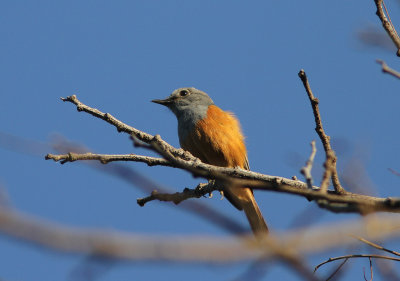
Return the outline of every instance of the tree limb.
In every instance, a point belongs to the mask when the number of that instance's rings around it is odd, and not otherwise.
[[[316,127],[315,129],[322,142],[326,155],[325,170],[324,179],[321,185],[321,191],[326,193],[327,189],[327,178],[331,177],[333,185],[335,190],[338,194],[342,194],[346,193],[346,192],[340,183],[336,167],[337,158],[330,144],[330,137],[325,134],[322,123],[318,105],[319,101],[313,94],[305,72],[302,68],[298,74],[303,84],[309,98],[313,111]]]
[[[305,230],[290,231],[286,233],[273,233],[261,240],[255,239],[252,235],[246,236],[219,237],[206,235],[188,236],[142,235],[116,231],[72,227],[48,221],[7,208],[0,208],[0,232],[7,236],[47,248],[67,253],[86,254],[109,258],[130,260],[153,261],[169,261],[215,263],[229,263],[252,260],[261,258],[267,261],[278,258],[309,255],[323,252],[335,248],[360,243],[348,234],[362,236],[370,240],[378,240],[400,237],[400,218],[396,216],[369,216],[362,220],[355,220],[339,223],[332,223],[311,227]]]
[[[129,161],[146,163],[149,166],[154,166],[159,165],[163,166],[174,167],[170,162],[162,158],[160,158],[138,155],[135,154],[119,155],[95,154],[90,152],[86,153],[78,153],[70,152],[66,154],[57,155],[53,154],[47,154],[45,157],[46,161],[51,159],[62,164],[64,164],[68,162],[72,162],[80,160],[98,160],[100,163],[105,164],[116,161]]]
[[[400,198],[381,198],[347,192],[340,194],[329,191],[326,193],[320,192],[318,187],[308,188],[306,183],[296,180],[262,174],[235,168],[218,167],[203,163],[198,158],[194,157],[189,153],[181,149],[177,149],[164,141],[158,135],[153,136],[127,125],[108,114],[92,108],[82,103],[74,96],[62,100],[68,101],[76,105],[79,111],[83,111],[104,120],[118,128],[118,131],[125,132],[148,144],[149,149],[152,149],[163,156],[169,163],[171,167],[181,168],[190,172],[194,175],[209,179],[221,179],[225,181],[233,181],[235,184],[252,187],[253,189],[268,190],[292,194],[305,197],[309,200],[315,200],[319,206],[334,212],[354,212],[362,214],[381,211],[390,212],[400,212]],[[71,155],[67,154],[63,156],[47,155],[47,159],[54,159],[71,161]],[[140,161],[149,164],[155,164],[154,159],[150,159],[140,158]],[[125,157],[134,159],[137,155],[133,154]],[[80,158],[78,155],[74,155],[74,161]],[[158,160],[160,165],[164,165],[166,162]],[[330,144],[326,141],[327,136],[323,135],[326,144]]]
[[[177,192],[172,194],[168,193],[160,193],[156,190],[152,191],[151,195],[144,198],[137,199],[137,203],[142,207],[148,202],[155,200],[170,202],[173,202],[174,204],[178,204],[185,200],[192,198],[199,198],[204,196],[207,194],[211,194],[213,191],[218,190],[212,182],[207,184],[200,184],[194,189],[185,188],[182,192]]]
[[[379,18],[382,23],[382,25],[385,30],[393,42],[397,49],[397,51],[396,55],[400,57],[400,39],[396,31],[391,22],[386,16],[384,12],[383,7],[384,3],[383,0],[374,0],[375,4],[377,8],[376,14]]]

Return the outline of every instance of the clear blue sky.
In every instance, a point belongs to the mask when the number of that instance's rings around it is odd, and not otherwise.
[[[297,73],[302,67],[307,71],[314,94],[318,97],[325,127],[339,156],[339,170],[361,186],[373,188],[372,193],[382,196],[399,196],[399,178],[389,172],[388,167],[400,171],[399,152],[400,82],[381,72],[374,59],[381,58],[394,68],[400,69],[400,65],[393,52],[365,46],[357,40],[357,32],[367,28],[380,28],[373,1],[92,1],[4,1],[0,2],[0,106],[1,132],[40,142],[48,142],[55,133],[103,153],[149,153],[134,148],[126,135],[119,134],[110,125],[78,111],[70,104],[62,103],[59,98],[75,94],[84,102],[111,114],[137,128],[153,134],[157,133],[173,145],[178,146],[175,117],[164,108],[149,101],[155,98],[163,98],[179,87],[192,86],[206,91],[221,108],[235,112],[246,134],[250,165],[253,171],[286,177],[297,176],[309,153],[311,140],[316,139],[311,108]],[[88,168],[78,163],[62,165],[44,159],[45,150],[40,157],[0,149],[0,186],[8,193],[10,204],[17,209],[63,224],[146,233],[230,235],[219,228],[193,215],[185,213],[167,203],[151,203],[142,209],[136,203],[136,198],[146,195],[121,180]],[[0,236],[0,280],[69,280],[85,260],[85,256],[58,254]],[[245,271],[248,264],[219,267],[200,265],[117,263],[108,268],[97,280],[231,280]],[[271,229],[278,232],[289,229],[297,215],[313,204],[302,198],[268,192],[255,192],[257,200]],[[150,168],[140,163],[129,163],[131,168],[177,191],[194,186],[200,181],[179,170],[158,167]],[[214,198],[201,200],[245,225],[244,216],[215,194]],[[296,276],[284,266],[270,266],[264,280],[296,280]],[[362,266],[369,267],[365,261],[354,261],[344,280],[362,280]],[[354,218],[356,215],[336,215],[313,209],[319,223]],[[325,259],[345,252],[340,250],[309,258],[310,267]],[[322,147],[318,142],[318,152],[314,174],[317,184],[321,175]],[[400,30],[400,6],[389,2],[394,22]],[[357,171],[365,169],[369,177],[361,179]],[[395,249],[399,243],[387,244]]]

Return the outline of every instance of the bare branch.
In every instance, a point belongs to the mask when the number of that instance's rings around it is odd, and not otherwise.
[[[309,158],[306,163],[306,166],[301,169],[301,173],[303,174],[306,179],[307,185],[309,189],[312,189],[313,187],[313,180],[311,172],[313,164],[314,159],[316,154],[316,147],[314,139],[311,143],[312,150]]]
[[[103,120],[116,127],[119,132],[125,132],[130,134],[134,134],[136,138],[146,143],[150,142],[153,137],[152,135],[145,133],[125,124],[122,122],[114,118],[111,114],[102,112],[94,108],[89,107],[83,104],[77,99],[76,95],[73,95],[66,98],[61,98],[62,101],[66,102],[70,102],[76,105],[77,109],[79,112],[83,111]]]
[[[326,160],[324,163],[324,168],[325,168],[321,183],[320,190],[321,192],[326,193],[328,190],[329,185],[329,181],[335,171],[336,171],[335,162],[336,157],[333,151],[334,150],[330,150],[326,152]]]
[[[100,163],[105,164],[116,161],[126,161],[141,162],[145,163],[149,166],[161,165],[162,166],[175,167],[168,161],[164,159],[160,158],[138,155],[133,154],[121,155],[111,155],[103,154],[85,153],[81,153],[83,154],[70,152],[67,154],[56,155],[54,154],[47,154],[45,157],[46,160],[52,159],[56,162],[60,161],[61,164],[64,164],[68,162],[73,162],[79,160],[98,160]]]
[[[375,61],[382,66],[382,72],[387,73],[399,79],[400,79],[400,73],[391,68],[382,60],[379,59]]]
[[[66,98],[61,98],[62,101],[66,102],[70,102],[76,105],[78,111],[81,112],[83,111],[103,120],[116,127],[118,132],[124,132],[130,135],[134,136],[134,138],[147,144],[150,144],[156,137],[152,135],[139,130],[124,123],[114,117],[108,113],[104,113],[98,110],[99,109],[92,108],[82,103],[77,99],[76,95],[73,95]],[[167,148],[174,156],[178,156],[183,158],[187,155],[191,154],[181,149],[176,149],[167,143],[163,141],[163,146]]]
[[[83,104],[74,96],[64,99],[77,105],[80,111],[85,111],[110,123],[119,128],[119,130],[133,135],[145,143],[149,144],[148,148],[154,150],[163,156],[172,166],[186,170],[197,176],[203,177],[207,179],[221,179],[225,181],[230,181],[235,184],[252,187],[253,189],[268,190],[298,195],[306,198],[309,200],[315,200],[319,206],[334,212],[355,212],[363,214],[380,211],[393,212],[400,212],[400,198],[380,198],[347,192],[340,194],[328,191],[327,193],[319,192],[318,187],[314,187],[311,191],[304,182],[275,176],[271,176],[240,169],[213,166],[201,162],[198,158],[194,157],[189,153],[181,149],[176,149],[161,139],[158,135],[152,136],[127,125],[108,114],[103,113],[98,110]],[[67,154],[59,159],[68,159],[69,155]],[[327,135],[323,135],[326,139]]]
[[[0,208],[0,232],[9,236],[54,250],[71,253],[89,254],[108,258],[132,260],[155,261],[206,262],[221,263],[251,260],[261,258],[267,261],[276,258],[288,260],[292,257],[303,256],[353,244],[359,242],[347,234],[361,235],[371,240],[400,237],[400,218],[396,216],[372,216],[364,219],[313,227],[308,229],[283,233],[272,234],[259,241],[252,236],[216,237],[203,235],[190,237],[157,235],[152,236],[126,233],[114,231],[77,228],[53,223],[36,218],[10,209]]]
[[[107,165],[103,165],[93,161],[85,161],[82,163],[101,172],[109,174],[125,181],[136,188],[146,193],[150,193],[155,190],[159,191],[161,193],[166,193],[171,192],[170,189],[158,183],[138,172],[131,167],[117,163],[110,163]],[[184,202],[178,206],[184,211],[192,214],[214,225],[223,229],[228,232],[236,235],[241,234],[248,233],[250,229],[246,228],[237,221],[204,203],[199,201],[193,201],[189,202]],[[61,153],[65,153],[69,151],[74,151],[84,153],[91,150],[90,149],[61,137],[57,137],[51,146],[57,151]],[[30,139],[28,144],[32,142]]]
[[[342,194],[346,193],[346,192],[340,183],[336,167],[337,158],[330,144],[330,137],[326,135],[324,130],[322,124],[321,118],[318,105],[320,101],[316,98],[315,98],[310,87],[305,71],[302,69],[298,74],[304,86],[310,100],[313,111],[316,127],[315,129],[322,142],[326,155],[327,161],[331,162],[332,167],[331,176],[333,185],[335,190],[338,194]],[[328,170],[327,166],[325,169]]]
[[[400,256],[400,253],[383,247],[379,245],[365,239],[361,237],[356,236],[352,236],[362,242],[379,250],[385,251],[394,255]]]
[[[327,281],[332,279],[340,270],[345,264],[348,260],[348,258],[347,258],[332,272],[326,280]],[[316,270],[317,269],[314,269],[314,274]]]
[[[4,143],[14,143],[12,149],[23,153],[42,157],[43,153],[53,149],[65,156],[68,151],[80,152],[84,154],[92,149],[70,141],[61,136],[57,135],[53,138],[52,144],[46,143],[40,143],[35,140],[6,135],[0,133],[0,147]],[[125,181],[130,185],[139,190],[146,193],[151,193],[154,189],[165,194],[172,191],[162,184],[158,183],[138,172],[134,168],[118,163],[110,163],[106,166],[93,161],[83,161],[81,163],[101,172],[114,176]],[[192,214],[228,232],[236,235],[241,234],[248,233],[249,229],[244,226],[230,216],[226,215],[206,204],[197,200],[197,201],[184,202],[178,206],[185,212]],[[40,151],[30,149],[30,146],[37,147],[41,147]]]
[[[331,258],[319,264],[315,267],[314,272],[320,268],[322,266],[328,263],[338,260],[356,258],[373,258],[390,260],[395,261],[400,261],[400,258],[397,258],[388,256],[364,254],[350,254],[352,255],[348,255]]]
[[[377,211],[400,212],[400,199],[396,198],[381,198],[358,194],[351,193],[349,192],[343,195],[338,195],[331,192],[324,194],[318,191],[318,187],[314,187],[312,190],[308,189],[307,184],[303,182],[279,177],[270,176],[253,172],[231,168],[218,167],[199,162],[195,158],[190,161],[179,159],[183,164],[180,168],[189,169],[200,176],[221,178],[228,181],[227,177],[232,177],[232,181],[236,183],[251,187],[255,189],[287,193],[302,196],[311,200],[316,200],[319,206],[335,212],[352,212],[365,213]],[[185,193],[185,199],[197,197],[197,192]],[[69,157],[67,153],[63,157]],[[171,165],[177,167],[178,165]]]
[[[373,273],[372,262],[371,257],[369,257],[370,271],[370,275],[371,277],[369,281],[372,281],[373,279]],[[367,281],[368,281],[366,277],[365,270],[365,268],[363,268],[364,274],[364,280]]]
[[[389,36],[392,40],[397,49],[397,51],[396,55],[400,57],[400,39],[394,27],[391,23],[391,21],[387,18],[383,9],[383,0],[374,0],[375,4],[377,8],[376,15],[378,16],[382,23],[383,28],[384,28]]]
[[[200,184],[194,189],[185,188],[182,192],[177,192],[172,194],[168,193],[160,193],[156,190],[152,191],[151,195],[147,197],[137,199],[137,203],[141,206],[144,206],[148,202],[155,200],[163,201],[172,202],[176,205],[187,199],[192,198],[199,198],[205,196],[206,194],[210,194],[217,189],[212,182],[207,184]]]

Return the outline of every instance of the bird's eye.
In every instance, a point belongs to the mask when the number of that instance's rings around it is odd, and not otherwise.
[[[190,93],[186,90],[181,90],[179,93],[180,96],[183,97],[188,95]]]

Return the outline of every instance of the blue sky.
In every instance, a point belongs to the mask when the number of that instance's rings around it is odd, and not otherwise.
[[[152,134],[159,134],[174,146],[178,146],[176,119],[167,109],[152,103],[151,99],[167,97],[175,88],[192,86],[206,91],[221,108],[234,112],[240,120],[246,137],[251,170],[273,175],[302,178],[299,171],[310,153],[310,141],[316,138],[311,108],[297,73],[302,68],[306,69],[314,94],[320,99],[320,108],[325,128],[339,157],[338,166],[340,172],[362,187],[364,192],[385,196],[399,196],[399,178],[389,172],[388,167],[400,172],[399,155],[399,81],[381,72],[374,59],[381,58],[394,68],[400,69],[393,51],[365,46],[358,39],[359,32],[366,29],[381,30],[373,1],[97,1],[1,1],[0,6],[0,88],[2,100],[0,104],[1,132],[24,138],[33,144],[49,142],[57,134],[100,153],[150,153],[133,147],[127,135],[119,134],[111,126],[84,113],[78,113],[72,105],[61,102],[59,98],[74,94],[83,102],[104,111],[137,128]],[[230,235],[219,228],[170,204],[154,202],[141,209],[135,199],[146,195],[123,181],[77,163],[62,165],[44,159],[46,148],[33,155],[0,148],[0,186],[14,208],[50,220],[65,224],[145,233]],[[1,261],[0,280],[76,280],[74,273],[84,264],[85,256],[55,253],[0,236]],[[248,264],[227,266],[115,263],[103,272],[97,280],[166,280],[231,280],[244,272]],[[302,198],[268,192],[254,192],[271,230],[286,231],[306,208],[314,204]],[[199,180],[182,171],[161,167],[151,167],[131,162],[128,166],[175,191],[196,186]],[[215,194],[214,198],[201,201],[245,224],[244,216]],[[296,280],[296,276],[288,269],[280,265],[269,267],[263,280]],[[335,215],[315,208],[313,212],[319,223],[349,219],[357,215]],[[362,266],[368,267],[367,261],[353,261],[343,280],[362,279]],[[314,174],[318,184],[324,156],[319,141]],[[399,4],[388,2],[393,22],[400,29]],[[309,261],[311,266],[345,250],[313,256]],[[387,246],[399,247],[394,241]],[[358,176],[363,170],[367,176]]]

